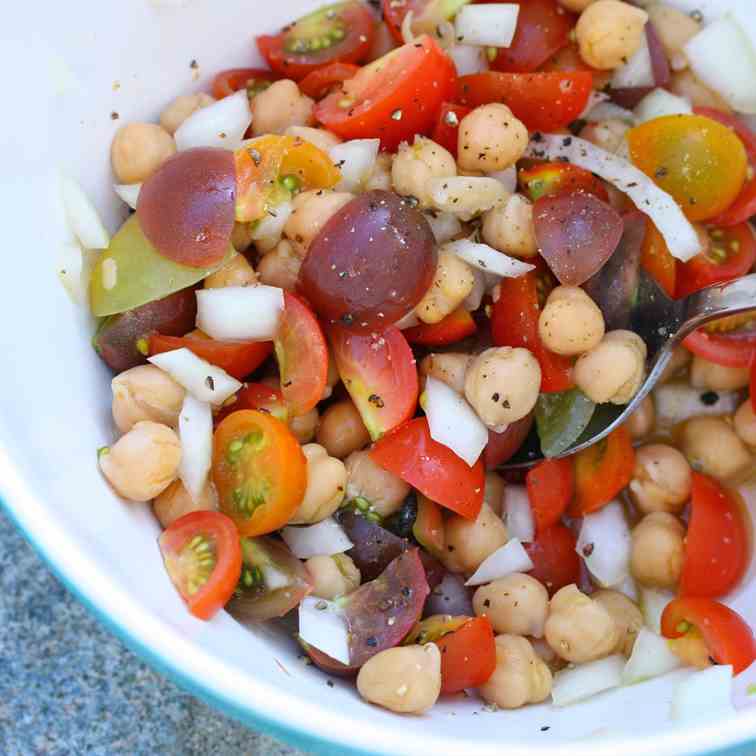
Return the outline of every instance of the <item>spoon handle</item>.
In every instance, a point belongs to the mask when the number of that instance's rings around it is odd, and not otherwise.
[[[756,274],[751,274],[734,281],[702,290],[693,294],[686,299],[685,321],[680,328],[677,335],[680,340],[697,328],[716,318],[737,314],[750,309],[756,309]]]

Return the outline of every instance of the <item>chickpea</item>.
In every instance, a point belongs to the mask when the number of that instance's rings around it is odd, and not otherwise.
[[[614,69],[626,62],[639,48],[648,14],[644,11],[619,0],[598,0],[586,8],[581,14],[575,29],[580,54],[583,60],[592,67],[603,70]]]
[[[727,113],[733,112],[729,105],[719,94],[702,83],[689,69],[673,72],[667,87],[674,94],[689,99],[694,107],[711,107]]]
[[[423,136],[416,135],[412,146],[405,142],[401,144],[392,164],[391,173],[393,188],[399,195],[415,197],[422,208],[429,208],[433,205],[428,188],[429,179],[456,176],[457,172],[455,159],[444,147]]]
[[[310,244],[320,232],[330,218],[354,198],[353,194],[346,192],[337,192],[329,190],[319,189],[303,192],[297,195],[293,202],[293,210],[284,227],[284,233],[300,256],[304,256]]]
[[[320,445],[312,443],[301,447],[307,461],[307,486],[303,500],[289,523],[294,524],[313,524],[321,521],[335,512],[344,499],[347,473],[344,465],[340,460],[329,456],[326,450]]]
[[[472,520],[453,514],[446,520],[445,527],[446,554],[444,558],[449,560],[450,569],[467,573],[473,573],[485,559],[508,541],[508,531],[500,517],[484,502],[478,517]]]
[[[169,134],[173,135],[183,123],[186,120],[195,112],[214,103],[216,99],[203,92],[190,95],[181,95],[174,99],[162,112],[159,120],[161,125]]]
[[[399,477],[377,465],[370,456],[368,451],[356,451],[349,455],[345,461],[347,473],[347,495],[349,499],[361,497],[369,501],[374,511],[382,517],[386,517],[397,511],[411,491],[410,486]]]
[[[331,600],[350,593],[360,586],[361,574],[351,558],[345,554],[337,554],[332,556],[316,556],[306,560],[305,565],[312,579],[313,585],[313,595],[320,598]]]
[[[165,425],[150,421],[139,421],[112,446],[101,451],[99,457],[100,468],[111,485],[119,495],[132,501],[145,502],[155,498],[176,479],[181,456],[181,444],[175,431]]]
[[[307,126],[312,123],[314,101],[301,93],[296,82],[286,79],[275,82],[252,98],[250,105],[252,116],[252,128],[254,136],[269,134],[283,134],[290,126]]]
[[[347,399],[333,404],[324,412],[317,433],[317,442],[327,449],[329,454],[340,459],[346,458],[353,452],[364,448],[370,441],[370,436],[359,412],[353,402]]]
[[[580,591],[576,586],[574,584],[561,588],[550,600],[550,613],[545,623],[544,634],[547,642],[559,656],[569,662],[580,663],[595,660],[609,655],[617,647],[620,631],[613,617],[605,607]]]
[[[743,473],[750,468],[752,461],[749,451],[730,424],[723,417],[711,416],[702,416],[687,420],[680,436],[680,448],[694,468],[719,479],[729,479]]]
[[[307,126],[292,125],[285,129],[284,134],[286,135],[305,140],[327,154],[331,148],[343,142],[339,137],[327,130],[322,128],[315,128]]]
[[[379,153],[374,164],[371,172],[364,184],[364,191],[380,190],[389,191],[392,189],[392,175],[391,177],[393,157],[388,153]]]
[[[645,514],[656,511],[675,513],[681,512],[690,495],[692,482],[692,471],[684,455],[675,448],[664,444],[651,444],[637,449],[633,477],[629,484],[629,494],[638,509]]]
[[[398,713],[421,714],[431,708],[439,698],[441,687],[441,654],[435,643],[429,643],[423,646],[415,645],[393,647],[380,652],[368,660],[361,668],[357,677],[357,688],[363,699]]]
[[[112,380],[111,387],[113,395],[112,404],[112,415],[117,428],[122,433],[126,433],[137,423],[143,421],[151,421],[177,428],[179,415],[186,391],[165,372],[152,365],[140,365],[121,373]]]
[[[291,291],[295,290],[298,282],[299,273],[302,263],[302,257],[296,253],[291,243],[286,240],[281,240],[273,251],[264,255],[258,264],[258,274],[261,283]]]
[[[418,318],[425,323],[432,324],[439,322],[458,307],[472,290],[475,284],[475,277],[470,266],[452,252],[442,247],[439,251],[437,266],[431,286],[415,308]]]
[[[495,472],[487,472],[485,477],[484,500],[490,507],[497,516],[501,517],[505,499],[506,491],[506,484],[503,478]]]
[[[433,208],[439,211],[451,214],[463,221],[468,221],[485,212],[506,202],[511,194],[499,180],[486,176],[465,177],[461,175],[456,177],[429,179],[428,190],[433,201]]]
[[[673,351],[671,356],[660,377],[659,382],[664,383],[677,376],[688,367],[692,359],[692,355],[684,346],[677,346]]]
[[[533,209],[532,204],[527,198],[520,194],[513,194],[506,203],[490,210],[483,215],[482,236],[484,241],[492,247],[500,251],[519,258],[530,258],[538,254],[538,249],[533,221]]]
[[[635,440],[640,439],[650,434],[654,427],[655,423],[655,407],[651,396],[646,396],[635,411],[631,414],[626,424],[631,436]]]
[[[602,312],[592,299],[580,287],[564,286],[557,286],[550,294],[539,317],[539,335],[547,348],[561,355],[571,356],[585,353],[599,344],[605,333],[605,326]]]
[[[646,515],[632,531],[632,543],[630,569],[634,578],[643,585],[652,587],[673,589],[677,584],[681,574],[684,557],[684,545],[685,529],[682,523],[673,515],[667,512],[653,512]]]
[[[552,686],[552,674],[545,662],[537,655],[528,639],[512,635],[505,634],[495,637],[496,666],[492,675],[479,689],[481,696],[488,702],[504,709],[516,709],[530,703],[540,703],[550,695]]]
[[[316,407],[304,414],[296,416],[290,418],[288,424],[290,430],[300,444],[306,444],[312,441],[315,436],[319,420],[319,416],[317,408]]]
[[[487,426],[495,431],[526,416],[535,406],[539,392],[541,380],[541,370],[538,362],[530,351],[523,348],[495,347],[486,350],[477,356],[468,369],[465,380],[465,396],[475,410],[479,417]]]
[[[644,620],[641,611],[629,598],[619,591],[603,589],[592,594],[593,601],[603,606],[613,618],[619,630],[617,643],[610,653],[621,653],[629,657],[640,629],[644,626]]]
[[[172,483],[153,500],[153,510],[162,527],[166,528],[173,522],[186,514],[197,511],[218,511],[218,499],[216,489],[211,482],[206,483],[198,501],[194,500],[185,487],[181,480],[177,479]]]
[[[657,36],[673,69],[679,70],[687,67],[687,60],[683,49],[686,43],[700,31],[700,23],[687,13],[664,3],[655,3],[646,9]]]
[[[694,354],[690,370],[690,385],[696,388],[717,391],[731,391],[740,389],[748,386],[750,378],[750,372],[748,368],[740,368],[728,367],[716,364]]]
[[[123,126],[116,132],[111,147],[111,158],[112,168],[118,183],[133,184],[145,181],[169,158],[176,153],[176,146],[172,136],[159,125],[147,123],[133,122]]]
[[[538,580],[526,574],[513,573],[476,589],[473,599],[473,605],[476,616],[488,616],[496,633],[506,633],[516,635],[525,635],[539,638],[543,636],[544,626],[549,610],[549,599],[547,590]]]
[[[459,125],[458,140],[458,162],[461,169],[469,171],[481,171],[489,173],[506,169],[522,157],[529,141],[528,130],[506,105],[498,103],[492,103],[477,107],[462,119]]]
[[[611,153],[616,153],[619,149],[624,141],[626,132],[630,129],[629,125],[622,120],[614,118],[594,122],[590,122],[580,131],[580,137]]]
[[[204,281],[204,288],[245,287],[257,284],[257,275],[253,267],[242,254],[235,254],[227,264],[215,272],[210,274]]]
[[[464,391],[465,374],[472,360],[472,356],[464,353],[450,353],[433,353],[424,357],[420,364],[420,374],[426,377],[431,376],[443,382],[462,395]]]
[[[739,438],[746,444],[752,447],[756,447],[756,414],[754,414],[753,408],[750,397],[740,406],[734,416],[734,429]]]
[[[646,346],[642,339],[632,331],[617,330],[606,333],[600,344],[578,358],[574,368],[573,374],[576,385],[595,403],[627,404],[638,391],[645,377]]]

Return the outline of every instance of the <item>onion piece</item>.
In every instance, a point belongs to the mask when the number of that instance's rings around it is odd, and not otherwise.
[[[535,523],[526,488],[522,485],[507,485],[504,494],[504,521],[510,536],[524,543],[533,542],[535,535]]]
[[[291,576],[282,570],[278,569],[275,565],[270,564],[260,566],[266,588],[270,592],[287,587],[292,584],[292,580]]]
[[[450,449],[470,466],[474,465],[480,456],[488,441],[488,430],[465,399],[446,384],[428,375],[426,383],[424,409],[427,418],[431,436],[434,440]]]
[[[517,170],[515,165],[513,165],[503,170],[492,172],[487,174],[488,178],[493,178],[500,182],[509,193],[515,193],[517,188]]]
[[[341,179],[335,188],[339,191],[352,192],[359,191],[370,176],[376,161],[380,145],[380,139],[356,139],[335,145],[329,149],[328,154],[335,165],[341,173]]]
[[[635,125],[636,121],[633,111],[624,108],[612,102],[598,102],[589,112],[586,117],[586,120],[593,122],[608,120],[619,120],[630,125]]]
[[[583,558],[592,577],[604,588],[617,586],[628,576],[631,547],[631,534],[620,502],[612,501],[600,510],[584,516],[575,551]]]
[[[211,405],[195,398],[191,393],[186,393],[179,417],[179,435],[181,443],[181,458],[179,468],[179,476],[194,502],[198,502],[205,486],[212,463],[213,420]]]
[[[58,276],[66,291],[73,302],[78,305],[86,304],[88,286],[84,279],[84,266],[83,251],[77,241],[61,242],[59,247],[58,256],[56,262],[56,268]]]
[[[654,87],[655,82],[650,50],[645,32],[641,37],[641,43],[635,53],[622,65],[615,69],[611,82],[612,89]]]
[[[506,201],[511,196],[497,179],[485,176],[455,176],[430,179],[426,185],[434,205],[437,209],[454,214],[462,220],[467,221],[484,212]]]
[[[535,133],[525,153],[526,157],[553,160],[565,159],[569,162],[594,173],[627,194],[639,210],[651,218],[664,238],[672,255],[685,263],[701,251],[701,245],[695,230],[673,198],[654,184],[652,180],[629,162],[580,138]]]
[[[187,348],[181,348],[148,357],[150,362],[166,372],[176,381],[199,400],[218,406],[241,388],[242,384],[220,368],[198,357]]]
[[[632,601],[637,604],[639,599],[638,587],[631,575],[628,575],[622,582],[613,587],[613,589],[623,594]]]
[[[430,225],[437,243],[442,244],[452,239],[462,231],[462,227],[458,218],[454,215],[448,212],[432,211],[425,214],[426,219]]]
[[[472,266],[481,270],[485,273],[495,274],[502,277],[515,278],[521,276],[534,269],[534,266],[507,255],[485,244],[477,243],[470,240],[459,240],[445,244],[445,248]]]
[[[212,338],[220,340],[254,340],[263,341],[273,339],[277,333],[284,308],[283,289],[262,285],[247,287],[232,287],[198,290],[196,294],[197,298],[197,326]]]
[[[657,634],[661,635],[661,619],[665,608],[675,597],[674,593],[670,591],[642,586],[640,590],[640,600],[639,604],[644,620],[646,626],[652,631]]]
[[[638,124],[646,122],[662,116],[693,113],[690,101],[686,98],[675,95],[662,88],[656,88],[642,99],[635,108],[634,113]]]
[[[269,208],[266,213],[253,228],[251,235],[252,240],[258,241],[265,240],[270,242],[273,247],[278,243],[282,235],[284,226],[294,210],[290,201],[284,201],[273,208]]]
[[[395,327],[400,330],[404,330],[416,326],[420,324],[420,321],[414,309],[410,311],[399,320],[394,323]]]
[[[480,73],[488,70],[489,66],[485,49],[479,46],[464,44],[457,44],[449,49],[448,53],[454,62],[457,72],[457,76],[462,76]]]
[[[135,184],[115,184],[113,187],[116,194],[132,209],[136,210],[139,194],[142,187],[142,183],[137,183]]]
[[[412,27],[414,19],[414,10],[409,10],[406,14],[402,22],[400,29],[402,40],[405,44],[413,44],[415,37]]]
[[[336,603],[307,595],[300,604],[298,613],[299,621],[299,637],[306,643],[342,663],[348,665],[350,661],[348,624],[345,615]]]
[[[683,383],[673,382],[658,386],[652,393],[658,424],[666,426],[675,425],[692,417],[703,415],[721,415],[734,413],[739,405],[739,395],[734,392],[714,392],[697,389]],[[717,399],[713,403],[702,401],[702,396],[707,395],[707,399],[711,398],[712,393],[717,395]]]
[[[243,89],[194,112],[179,127],[173,136],[179,151],[197,147],[212,147],[233,150],[240,148],[245,133],[251,124],[252,118],[247,91]]]
[[[477,310],[481,304],[488,287],[487,284],[486,274],[476,268],[471,268],[475,280],[473,288],[462,303],[462,307],[469,312],[473,312]],[[497,276],[497,281],[500,280]]]
[[[110,242],[110,235],[101,220],[97,210],[78,182],[64,175],[61,179],[61,188],[63,203],[67,220],[73,233],[85,249],[106,249]]]
[[[534,565],[518,538],[512,538],[504,545],[495,551],[482,562],[472,576],[465,582],[465,586],[478,586],[505,577],[513,573],[522,572],[528,572],[533,569]]]
[[[455,20],[455,31],[458,42],[469,45],[500,47],[506,48],[510,46],[516,30],[519,11],[519,5],[502,3],[493,4],[465,6],[458,13]]]
[[[329,556],[342,553],[350,549],[354,545],[344,530],[331,516],[314,525],[303,527],[291,526],[283,528],[281,535],[284,541],[295,556],[301,559],[306,559],[316,556]]]
[[[668,673],[683,666],[680,658],[671,651],[668,641],[645,627],[640,629],[635,641],[631,655],[626,664],[622,674],[622,681],[624,685],[630,685]]]
[[[552,690],[552,697],[553,705],[559,707],[582,701],[607,690],[618,687],[622,684],[622,673],[625,666],[625,658],[620,653],[608,657],[565,669],[554,676]]]
[[[687,722],[699,724],[708,721],[719,721],[735,714],[735,709],[731,701],[732,689],[732,675],[733,669],[731,665],[715,665],[701,671],[695,672],[678,684],[673,692],[670,718],[678,722]]]

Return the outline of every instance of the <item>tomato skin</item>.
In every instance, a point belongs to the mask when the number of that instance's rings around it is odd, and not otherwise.
[[[741,511],[729,493],[714,478],[693,471],[691,502],[691,513],[685,540],[685,555],[678,593],[680,597],[688,596],[717,598],[730,592],[741,580],[747,568],[749,555],[749,539]]]
[[[232,597],[241,573],[242,557],[238,533],[232,520],[221,512],[197,511],[184,515],[173,522],[160,536],[159,545],[167,570],[176,588],[192,614],[203,620],[210,620]],[[215,555],[216,563],[212,572],[203,587],[193,594],[186,591],[179,580],[188,576],[175,574],[181,570],[179,562],[174,569],[171,563],[197,535],[215,541]]]
[[[351,78],[360,70],[359,66],[349,63],[335,62],[311,72],[299,83],[300,92],[317,100],[327,95],[334,85],[340,84],[344,81]]]
[[[211,87],[213,98],[222,99],[242,89],[250,89],[258,91],[265,87],[265,83],[271,83],[279,79],[278,75],[269,70],[257,68],[235,68],[219,72],[214,78]]]
[[[641,265],[646,272],[650,274],[670,298],[674,298],[676,294],[677,272],[677,261],[670,253],[665,241],[653,223],[648,218],[646,226],[646,231],[641,250]]]
[[[545,529],[558,523],[572,501],[575,486],[573,464],[572,460],[568,458],[547,459],[530,469],[526,475],[526,483],[527,491],[536,526],[536,532],[540,532]]]
[[[488,441],[482,456],[486,470],[492,470],[508,461],[521,447],[530,433],[534,420],[534,412],[531,411],[528,415],[517,421],[508,425],[507,429],[502,433],[497,433],[489,429],[489,436]]]
[[[732,129],[742,141],[751,161],[756,162],[756,132],[752,131],[745,123],[735,116],[710,107],[694,106],[694,113],[714,120]]]
[[[229,415],[239,410],[259,410],[268,413],[285,423],[288,418],[288,410],[280,391],[262,383],[247,383],[235,396],[235,401],[223,405],[214,419],[216,426]]]
[[[750,627],[738,613],[723,604],[708,598],[687,597],[675,599],[669,603],[662,614],[661,625],[662,635],[667,638],[680,638],[688,632],[686,624],[693,625],[701,634],[712,658],[719,664],[733,665],[733,676],[738,674],[749,667],[756,658],[756,640]]]
[[[711,219],[711,223],[717,226],[725,228],[735,226],[744,223],[756,214],[756,177],[746,181],[740,193],[729,207],[720,214]]]
[[[456,693],[468,688],[478,687],[486,682],[491,676],[496,666],[496,657],[493,628],[487,617],[477,617],[470,620],[457,630],[435,641],[441,652],[441,693]]]
[[[580,560],[576,550],[576,538],[570,529],[563,525],[558,523],[538,532],[533,542],[524,544],[525,549],[534,565],[534,569],[528,573],[541,582],[547,589],[551,596],[563,587],[572,584],[579,584],[580,578]]]
[[[577,166],[566,163],[548,162],[519,170],[518,181],[525,194],[533,201],[545,196],[550,196],[577,191],[581,191],[591,194],[604,202],[608,202],[608,193],[601,180],[588,171]]]
[[[579,116],[586,106],[592,87],[592,74],[588,71],[520,73],[505,73],[491,71],[460,77],[457,83],[457,94],[455,101],[472,108],[494,102],[502,102],[510,108],[515,116],[523,122],[530,131],[555,131],[565,127]]]
[[[416,418],[397,428],[380,439],[369,453],[374,462],[400,477],[433,501],[468,519],[476,519],[483,504],[484,480],[484,467],[479,459],[474,466],[470,467],[449,449],[431,438],[427,420],[423,418]]]
[[[575,464],[575,498],[569,513],[574,516],[582,516],[599,510],[611,501],[631,481],[635,464],[635,453],[629,432],[625,426],[621,426],[608,436],[595,444],[579,452],[574,456]]]
[[[471,108],[453,103],[443,103],[437,120],[431,135],[432,140],[444,147],[454,156],[457,157],[458,147],[458,140],[459,122],[467,115],[471,112]]]
[[[452,344],[465,338],[476,332],[477,328],[476,323],[468,311],[460,307],[436,324],[422,324],[406,329],[403,334],[410,343],[431,346],[443,346]]]
[[[690,352],[707,360],[726,367],[745,368],[751,366],[756,356],[756,332],[746,336],[711,334],[699,329],[684,339],[683,344]]]

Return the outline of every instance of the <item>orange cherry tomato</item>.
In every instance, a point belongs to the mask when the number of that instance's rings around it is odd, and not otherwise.
[[[410,343],[428,346],[443,346],[455,343],[475,333],[477,329],[476,323],[469,312],[462,307],[460,307],[435,324],[421,324],[407,329],[402,333]]]
[[[250,97],[262,91],[279,78],[277,74],[265,69],[253,68],[235,68],[219,72],[214,78],[211,87],[212,95],[217,99],[222,99],[242,89],[246,89]]]
[[[537,533],[559,522],[572,500],[574,493],[574,473],[572,460],[568,458],[547,459],[530,469],[526,476],[526,484],[529,501],[534,516]]]
[[[334,87],[351,78],[360,70],[359,66],[349,63],[335,62],[309,73],[299,84],[300,91],[313,99],[320,99],[328,94]]]
[[[496,666],[496,655],[493,628],[488,617],[478,617],[469,620],[458,629],[434,641],[441,652],[441,693],[456,693],[468,688],[478,687],[486,682],[492,675]]]
[[[747,157],[743,143],[732,130],[718,122],[703,116],[685,114],[656,118],[628,131],[627,138],[632,161],[661,188],[671,194],[690,220],[708,220],[728,208],[740,192],[746,177]]]
[[[241,575],[242,559],[239,535],[233,521],[221,512],[200,511],[187,514],[174,521],[160,536],[159,544],[165,567],[171,580],[192,614],[201,619],[208,620],[229,601]]]
[[[669,297],[674,298],[676,294],[677,266],[675,258],[671,255],[664,239],[656,227],[649,219],[647,223],[647,228],[641,250],[641,265],[646,272],[650,274]]]
[[[306,460],[296,439],[285,424],[268,413],[254,410],[240,410],[229,415],[218,426],[214,434],[212,475],[218,492],[220,509],[235,521],[240,534],[244,536],[263,535],[277,530],[289,521],[301,503],[306,489],[307,477]]]
[[[555,524],[537,533],[534,542],[524,544],[527,553],[533,563],[534,567],[529,573],[546,587],[551,596],[564,586],[579,583],[581,571],[580,559],[576,551],[576,538],[570,529],[561,524]]]
[[[421,494],[417,498],[417,514],[412,529],[413,536],[427,551],[438,558],[444,554],[445,536],[443,513],[441,509],[437,504]]]

